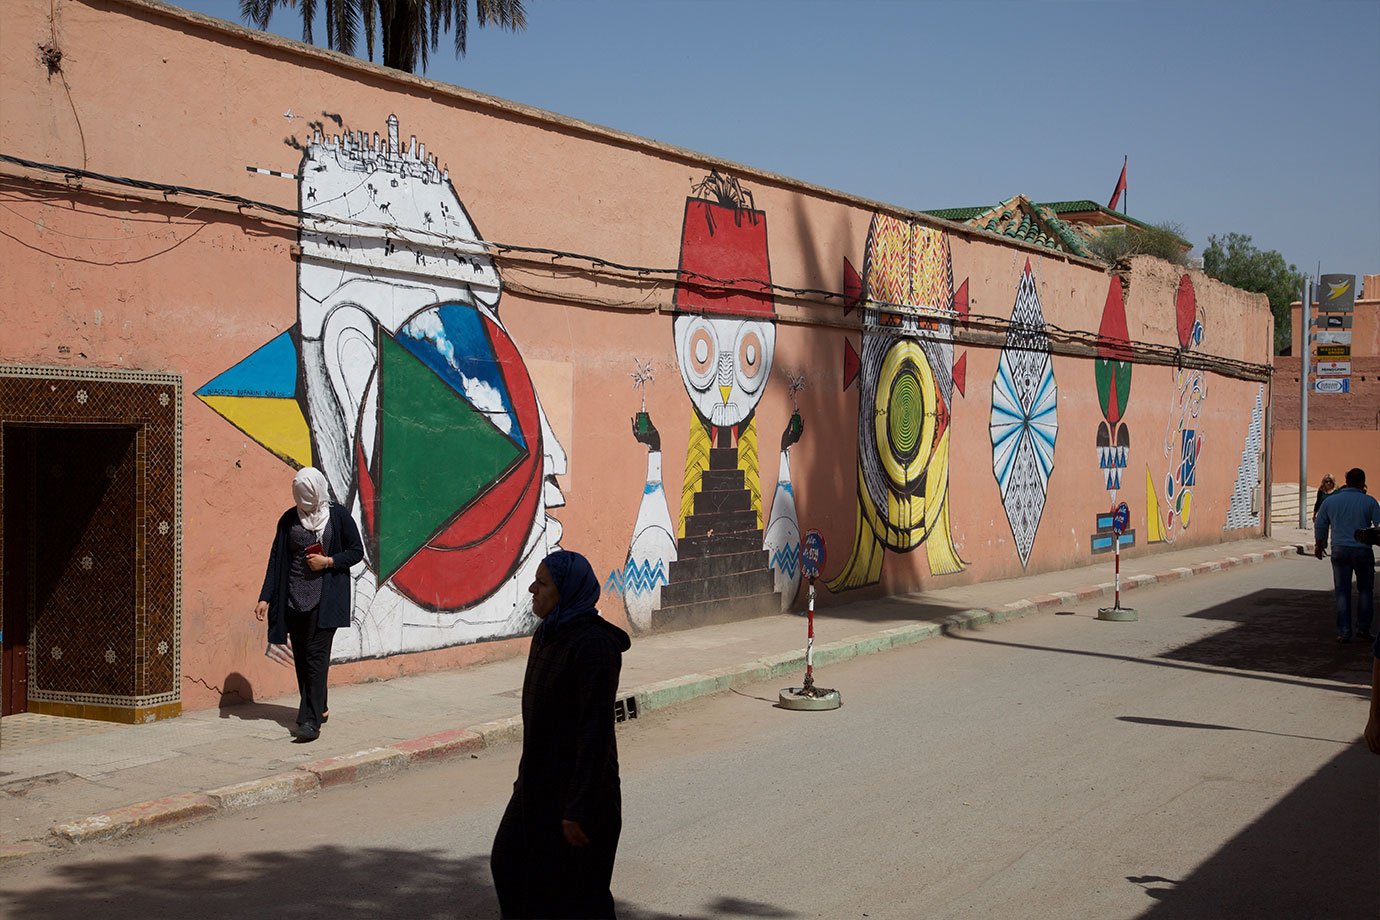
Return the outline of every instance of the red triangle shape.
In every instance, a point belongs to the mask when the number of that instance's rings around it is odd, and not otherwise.
[[[860,358],[850,340],[845,339],[843,389],[846,390],[858,377],[861,365]]]
[[[965,320],[968,316],[970,311],[968,285],[968,279],[965,279],[960,286],[954,296],[954,309],[959,316]]]
[[[1129,336],[1121,283],[1117,276],[1112,276],[1109,281],[1109,288],[1099,327],[1097,353],[1099,357],[1112,360],[1129,360]]]
[[[961,396],[966,396],[966,359],[967,355],[965,351],[958,359],[953,367],[952,374],[953,383],[958,390]],[[966,280],[964,284],[966,288]]]
[[[849,260],[844,258],[844,274],[843,287],[845,316],[861,303],[862,297],[862,282],[858,273]]]

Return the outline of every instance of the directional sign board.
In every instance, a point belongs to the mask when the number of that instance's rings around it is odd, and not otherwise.
[[[1354,309],[1355,295],[1355,275],[1327,274],[1321,276],[1317,291],[1317,308],[1323,312],[1350,312]]]
[[[1351,361],[1320,361],[1316,366],[1316,373],[1320,376],[1349,376],[1351,373]]]
[[[1352,343],[1352,332],[1326,331],[1321,331],[1314,334],[1312,338],[1314,342],[1320,345],[1341,345],[1350,346]]]
[[[1351,354],[1351,350],[1349,345],[1320,345],[1315,350],[1316,356],[1320,358],[1349,358]]]
[[[1311,391],[1318,394],[1350,394],[1350,377],[1341,377],[1339,378],[1322,378],[1312,381]]]
[[[1353,317],[1351,314],[1332,314],[1314,317],[1311,323],[1316,327],[1328,329],[1352,329]]]

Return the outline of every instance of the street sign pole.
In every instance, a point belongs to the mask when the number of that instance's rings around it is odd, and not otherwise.
[[[1129,525],[1130,511],[1126,502],[1120,502],[1113,511],[1114,559],[1114,606],[1109,608],[1099,608],[1097,618],[1101,620],[1121,622],[1134,621],[1138,619],[1138,615],[1134,608],[1122,607],[1120,603],[1120,553],[1121,537]]]
[[[1308,416],[1309,358],[1312,343],[1312,316],[1309,279],[1305,278],[1302,285],[1300,318],[1302,328],[1300,332],[1301,372],[1301,390],[1299,444],[1299,456],[1298,525],[1299,529],[1307,529],[1307,508],[1306,504],[1307,488],[1307,438]]]
[[[784,688],[779,693],[779,708],[791,710],[818,711],[838,709],[841,705],[841,697],[837,690],[815,687],[813,671],[814,613],[816,596],[815,581],[822,571],[827,552],[824,538],[818,531],[809,530],[801,542],[801,565],[803,574],[808,578],[807,608],[808,618],[805,658],[806,671],[802,687]]]

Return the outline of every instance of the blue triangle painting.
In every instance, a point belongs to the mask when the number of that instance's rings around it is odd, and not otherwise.
[[[525,448],[526,444],[514,413],[504,376],[485,328],[485,320],[478,310],[465,304],[446,304],[424,311],[413,318],[398,331],[395,340],[452,387],[520,447]]]
[[[292,398],[296,397],[298,358],[297,350],[291,329],[277,336],[245,358],[207,383],[195,392],[197,396],[222,396]]]

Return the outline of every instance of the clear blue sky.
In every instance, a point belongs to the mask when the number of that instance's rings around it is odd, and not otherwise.
[[[529,28],[520,35],[471,28],[468,58],[455,61],[447,36],[432,59],[428,77],[916,210],[990,204],[1020,192],[1037,200],[1092,199],[1107,203],[1125,155],[1129,157],[1129,214],[1147,222],[1176,221],[1200,253],[1211,234],[1242,232],[1307,271],[1380,273],[1380,0],[1069,2],[849,0],[527,0]],[[237,0],[175,0],[177,5],[240,22]],[[276,12],[272,30],[300,39],[300,14],[290,9]]]

